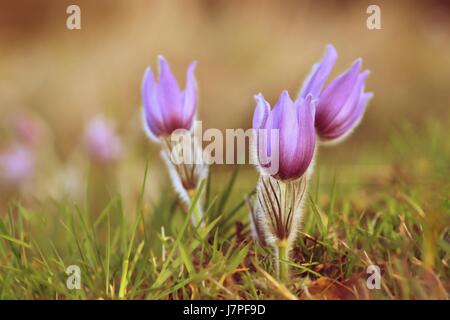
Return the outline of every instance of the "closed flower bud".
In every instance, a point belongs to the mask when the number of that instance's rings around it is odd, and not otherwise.
[[[312,95],[308,95],[305,99],[300,97],[296,101],[292,101],[287,91],[283,91],[279,99],[274,108],[270,111],[270,106],[261,93],[255,97],[257,104],[253,119],[253,127],[255,134],[254,144],[259,167],[263,173],[268,174],[279,180],[295,180],[304,175],[312,162],[315,150],[315,132],[314,128],[315,110],[315,106],[316,102],[313,100]],[[278,139],[273,139],[273,132],[278,133]],[[275,160],[277,165],[273,166]]]
[[[185,90],[181,91],[167,61],[161,56],[159,56],[159,81],[156,80],[151,69],[146,69],[142,85],[143,117],[144,127],[151,138],[158,138],[169,135],[177,129],[191,129],[196,112],[197,102],[197,87],[194,74],[196,62],[191,63],[187,70]]]
[[[264,234],[264,241],[273,247],[277,257],[276,264],[280,278],[286,279],[288,272],[287,260],[289,255],[289,251],[296,237],[302,215],[302,204],[312,161],[315,153],[315,101],[312,94],[308,94],[305,98],[300,97],[294,102],[284,90],[272,111],[261,94],[256,96],[257,106],[253,117],[254,139],[254,148],[261,173],[257,187],[257,203],[252,211],[251,219],[256,232]],[[277,132],[278,139],[272,139],[273,130]],[[273,165],[276,160],[277,166]]]
[[[150,68],[146,70],[142,84],[143,116],[143,125],[148,136],[162,145],[162,157],[166,163],[174,188],[185,205],[186,211],[193,205],[192,201],[202,181],[207,176],[208,168],[201,156],[203,152],[200,140],[193,134],[194,120],[196,113],[198,97],[196,80],[194,74],[196,62],[191,63],[187,71],[185,89],[181,91],[167,61],[159,55],[159,80],[156,80]],[[194,225],[198,224],[202,217],[202,205],[200,200],[193,212],[192,221]],[[196,155],[200,154],[200,160]]]
[[[372,98],[373,94],[364,92],[365,81],[370,71],[360,72],[362,60],[358,58],[349,69],[340,75],[328,84],[322,92],[322,88],[333,67],[337,57],[337,54],[333,46],[329,45],[321,62],[315,65],[300,91],[300,97],[305,97],[308,93],[318,98],[315,123],[317,134],[322,142],[335,142],[340,141],[347,137],[360,122],[364,113],[368,101]]]

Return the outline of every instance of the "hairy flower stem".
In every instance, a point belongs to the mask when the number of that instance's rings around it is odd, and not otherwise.
[[[183,132],[178,134],[178,138],[185,138],[180,142],[173,142],[171,138],[167,137],[161,140],[163,147],[162,156],[167,165],[172,183],[182,202],[186,211],[189,211],[194,202],[196,194],[201,182],[207,176],[208,168],[205,162],[196,158],[197,154],[202,154],[202,150],[200,144],[192,137],[190,132]],[[196,227],[203,217],[202,211],[203,194],[199,194],[199,199],[192,210],[191,222]],[[177,141],[177,137],[173,140]]]
[[[287,241],[280,241],[278,244],[278,257],[277,261],[278,267],[278,277],[282,282],[286,282],[289,278],[289,274],[288,255],[288,246]]]
[[[261,225],[264,232],[267,243],[273,247],[275,268],[277,276],[280,281],[287,281],[289,277],[289,251],[292,247],[297,236],[298,229],[301,222],[303,212],[301,206],[307,186],[307,177],[305,176],[293,181],[281,181],[269,176],[262,175],[258,183],[256,196],[257,196],[259,207],[257,220]]]
[[[288,279],[289,267],[287,263],[288,257],[288,240],[281,240],[277,242],[278,260],[278,268],[279,278],[283,283]],[[289,199],[288,198],[286,184],[284,183],[279,183],[279,200],[282,207],[284,208],[288,207]]]

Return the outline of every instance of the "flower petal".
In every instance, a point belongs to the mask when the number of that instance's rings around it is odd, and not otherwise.
[[[299,96],[304,98],[310,93],[316,98],[318,98],[323,87],[337,59],[337,53],[333,45],[329,44],[326,48],[325,54],[320,62],[315,64],[312,69],[310,73],[304,82],[301,90]]]
[[[335,79],[326,87],[320,97],[317,107],[316,122],[316,126],[320,134],[323,129],[328,127],[338,113],[347,101],[353,90],[358,79],[358,74],[361,67],[362,59],[357,59],[350,68]]]
[[[159,83],[157,86],[157,97],[161,107],[161,111],[166,128],[170,132],[171,132],[180,127],[182,120],[182,104],[181,93],[177,82],[171,70],[169,65],[162,55],[159,56],[160,76]]]
[[[334,132],[329,138],[332,139],[342,139],[349,135],[359,124],[363,116],[366,109],[367,104],[373,98],[373,92],[367,93],[362,93],[359,100],[356,110],[353,113],[347,120],[346,122],[341,125],[339,129]]]
[[[257,103],[254,113],[253,118],[253,129],[259,129],[264,127],[270,112],[270,107],[269,103],[265,100],[262,94],[263,93],[260,93],[254,96],[254,97]]]
[[[148,67],[145,72],[142,84],[142,89],[141,89],[143,104],[143,110],[145,117],[145,121],[148,128],[154,136],[160,136],[165,130],[162,116],[159,103],[158,103],[155,90],[156,90],[156,85],[153,73],[149,67]]]
[[[285,90],[283,90],[279,98],[272,111],[271,112],[273,115],[273,120],[272,127],[274,128],[281,129],[281,123],[283,119],[283,116],[287,107],[288,106],[292,107],[293,103],[290,97],[288,92]]]
[[[346,121],[354,112],[358,107],[359,100],[362,92],[363,92],[364,83],[366,79],[369,74],[369,71],[366,71],[358,75],[358,79],[353,91],[346,102],[336,115],[331,124],[338,125]]]
[[[274,127],[279,129],[279,172],[277,176],[281,179],[290,179],[295,172],[297,165],[297,146],[295,142],[300,138],[296,110],[292,101],[287,91],[283,91],[277,104],[273,111],[275,111],[276,109]]]
[[[298,135],[298,139],[296,142],[296,161],[297,165],[293,179],[296,179],[304,175],[310,165],[314,155],[316,136],[314,123],[315,121],[315,111],[317,100],[313,99],[313,95],[309,94],[305,99],[299,99],[296,103],[297,107]]]
[[[184,128],[189,129],[192,125],[192,121],[195,115],[198,97],[197,84],[194,73],[197,64],[196,60],[189,65],[186,76],[186,85],[185,89],[183,93],[183,124]]]

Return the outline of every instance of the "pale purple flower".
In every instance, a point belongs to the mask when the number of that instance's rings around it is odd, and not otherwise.
[[[349,134],[359,123],[364,113],[368,101],[372,98],[373,94],[364,92],[365,81],[370,71],[361,72],[362,59],[357,59],[349,69],[331,81],[322,92],[322,88],[333,67],[337,57],[336,51],[332,45],[328,45],[324,56],[321,62],[315,65],[310,75],[305,82],[300,92],[300,97],[305,97],[307,94],[311,94],[318,99],[315,124],[317,133],[321,140],[326,141],[330,141],[341,140]]]
[[[318,99],[325,83],[337,59],[337,53],[333,45],[327,45],[325,53],[322,59],[319,63],[314,64],[311,71],[309,75],[304,82],[302,88],[300,92],[300,96],[304,98],[309,94],[312,94],[314,98]]]
[[[159,81],[156,80],[152,71],[149,67],[146,69],[142,85],[143,115],[144,127],[151,138],[158,138],[169,135],[177,129],[185,129],[190,130],[196,113],[197,101],[198,101],[196,80],[194,74],[196,62],[192,62],[188,68],[186,78],[186,85],[184,90],[180,90],[178,83],[171,70],[169,65],[163,56],[159,56]]]
[[[192,155],[198,153],[202,154],[202,148],[194,134],[193,125],[196,114],[198,99],[197,86],[194,74],[196,62],[192,62],[187,69],[185,89],[181,90],[172,72],[168,63],[163,56],[159,56],[159,79],[156,79],[151,69],[147,68],[143,79],[141,91],[143,104],[142,120],[144,129],[149,137],[163,145],[162,156],[167,165],[171,179],[176,191],[188,210],[191,206],[193,198],[199,188],[201,181],[206,178],[208,170],[206,163],[202,161],[198,162],[193,159]],[[192,220],[194,226],[201,222],[202,215],[202,196],[193,211]],[[177,140],[179,136],[186,144],[181,148],[173,139]]]
[[[3,182],[11,186],[19,186],[33,177],[35,173],[35,157],[32,151],[28,147],[21,145],[15,145],[0,154],[0,177]]]
[[[97,116],[90,120],[85,129],[85,145],[89,154],[94,161],[101,163],[109,163],[119,159],[122,154],[122,148],[123,150],[122,141],[115,131],[114,128],[110,122],[102,116]]]
[[[315,110],[315,106],[316,102],[310,93],[306,98],[299,97],[296,101],[292,101],[287,91],[283,91],[278,101],[271,111],[270,106],[261,93],[255,96],[257,103],[253,119],[253,129],[255,129],[256,137],[255,142],[258,161],[262,170],[267,172],[267,170],[273,160],[273,154],[278,146],[278,172],[269,172],[273,177],[280,180],[294,180],[299,178],[304,175],[310,165],[314,155],[315,149],[315,132],[314,128]],[[278,141],[274,141],[271,137],[271,133],[273,129],[278,130]]]

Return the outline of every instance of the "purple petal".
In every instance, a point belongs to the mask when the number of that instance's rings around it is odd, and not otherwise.
[[[159,84],[157,86],[157,93],[158,101],[161,106],[161,111],[166,128],[170,133],[181,126],[182,118],[182,106],[183,108],[181,93],[177,82],[171,70],[169,65],[163,56],[159,56],[160,74]]]
[[[270,106],[268,102],[263,97],[262,92],[254,96],[255,100],[257,103],[254,113],[253,118],[253,137],[255,145],[256,154],[260,167],[266,168],[270,166],[270,161],[269,157],[271,152],[270,137],[272,119],[271,115]]]
[[[271,112],[273,115],[273,120],[272,127],[277,129],[281,129],[281,124],[283,117],[283,115],[288,105],[292,107],[293,103],[290,97],[288,92],[285,90],[283,90],[279,98],[272,111]]]
[[[186,80],[186,85],[185,89],[183,93],[183,124],[184,128],[191,128],[193,119],[196,113],[197,99],[198,94],[197,89],[197,83],[194,74],[197,62],[192,62],[189,66],[187,71]]]
[[[300,99],[296,104],[298,105],[297,110],[297,118],[299,130],[298,136],[299,138],[296,142],[297,146],[296,155],[296,160],[297,166],[295,169],[295,174],[294,179],[301,177],[309,167],[314,155],[315,149],[315,142],[316,136],[314,124],[315,120],[315,109],[317,101],[313,100],[313,96],[310,94],[304,99]]]
[[[348,99],[339,111],[334,118],[324,130],[326,132],[332,132],[337,128],[343,123],[347,121],[355,112],[358,107],[359,102],[362,92],[363,94],[364,83],[369,73],[367,70],[358,75],[358,79],[352,93]]]
[[[253,120],[253,133],[254,141],[256,149],[258,161],[262,167],[266,167],[270,165],[268,159],[269,149],[268,151],[269,146],[267,141],[269,141],[270,137],[267,133],[268,129],[264,129],[270,115],[270,106],[261,93],[254,96],[257,103],[254,113]],[[260,131],[261,129],[266,131]]]
[[[323,87],[337,59],[337,53],[333,45],[329,44],[331,45],[327,45],[325,53],[321,61],[315,64],[312,69],[310,73],[303,84],[300,94],[300,97],[304,98],[310,93],[316,98],[318,98]]]
[[[257,154],[259,163],[263,168],[267,168],[271,165],[270,158],[272,154],[272,133],[273,125],[272,127],[273,121],[273,112],[269,112],[266,120],[264,126],[258,129],[257,134],[258,140],[256,141],[257,145]],[[275,142],[278,143],[278,141]]]
[[[288,179],[293,175],[297,165],[296,160],[297,162],[296,152],[297,150],[295,142],[299,139],[299,131],[296,110],[292,101],[287,91],[283,91],[278,102],[276,107],[273,109],[277,111],[274,115],[275,116],[274,127],[280,129],[279,136],[279,170],[278,177],[281,179]]]
[[[165,131],[164,124],[159,104],[156,97],[156,85],[153,73],[150,68],[147,68],[145,72],[142,84],[142,94],[143,106],[146,124],[151,132],[154,136],[159,136]]]
[[[263,93],[260,93],[254,96],[254,97],[257,103],[254,113],[253,118],[253,129],[259,129],[264,127],[270,112],[270,107],[269,103],[265,100],[262,94]]]
[[[330,124],[347,101],[353,90],[357,81],[360,68],[362,63],[361,59],[357,59],[350,68],[335,79],[324,89],[317,106],[316,122],[316,126],[320,132]]]
[[[349,117],[347,121],[341,125],[339,129],[335,130],[327,139],[334,139],[341,138],[347,135],[353,131],[359,124],[363,116],[366,109],[367,104],[373,98],[373,93],[369,92],[370,93],[362,93],[359,100],[357,107],[353,114]]]

